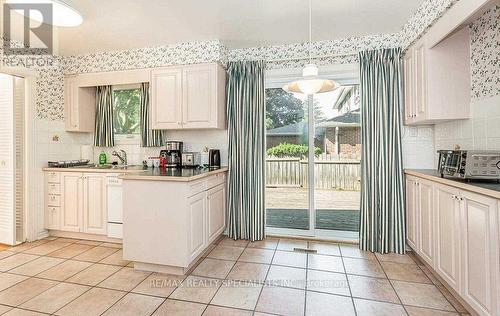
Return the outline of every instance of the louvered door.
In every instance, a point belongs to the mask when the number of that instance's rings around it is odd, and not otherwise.
[[[14,86],[14,82],[11,76],[0,74],[0,166],[0,243],[12,245],[15,244],[15,189],[15,177],[14,170],[15,166],[14,153],[14,96],[13,92]]]

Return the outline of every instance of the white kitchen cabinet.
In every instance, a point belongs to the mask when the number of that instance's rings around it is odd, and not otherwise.
[[[46,173],[46,190],[45,198],[46,202],[45,211],[45,228],[52,230],[56,230],[70,232],[106,235],[107,231],[107,208],[106,185],[105,176],[99,173],[63,172],[51,172]]]
[[[496,315],[499,301],[498,293],[499,271],[499,258],[498,229],[497,225],[498,217],[497,201],[493,199],[477,194],[461,190],[460,195],[462,214],[462,228],[463,270],[463,284],[462,295],[466,302],[483,315]]]
[[[155,69],[151,71],[151,83],[150,87],[151,91],[151,127],[154,129],[177,129],[182,128],[182,68],[178,67],[165,68]]]
[[[98,234],[105,235],[107,232],[107,219],[106,196],[106,185],[105,178],[100,174],[85,173],[83,176],[83,223],[82,231],[85,233]]]
[[[435,200],[434,205],[434,210],[436,213],[436,236],[435,240],[436,246],[436,257],[435,268],[438,274],[456,291],[460,291],[460,271],[461,267],[460,256],[460,206],[458,198],[459,194],[458,189],[436,183],[434,191]]]
[[[93,132],[95,127],[95,109],[96,105],[95,100],[95,87],[80,87],[78,83],[78,76],[73,75],[65,77],[64,84],[64,97],[65,119],[65,125],[66,131],[73,132]]]
[[[159,68],[151,71],[151,91],[152,95],[151,102],[151,128],[156,129],[224,129],[226,124],[225,113],[225,71],[221,66],[215,63]]]
[[[418,197],[418,249],[421,256],[431,267],[434,263],[434,241],[435,243],[434,234],[434,211],[433,188],[433,184],[427,180],[417,179]]]
[[[82,214],[83,208],[83,182],[82,173],[64,172],[61,176],[61,231],[80,232]],[[54,184],[49,184],[49,189],[52,185]]]
[[[404,58],[404,93],[405,125],[432,124],[445,121],[469,118],[470,100],[470,41],[468,27],[464,27],[433,47],[429,47],[428,41],[425,35],[414,44],[407,49]]]
[[[188,242],[189,246],[189,252],[190,260],[194,260],[204,249],[207,244],[206,230],[207,210],[207,196],[206,192],[201,192],[187,199],[188,221],[190,226],[189,229],[189,238]]]
[[[404,57],[403,66],[404,64],[404,96],[405,122],[408,124],[413,122],[415,115],[416,117],[415,101],[414,90],[415,92],[414,81],[414,70],[413,51],[412,49],[408,49]]]
[[[225,228],[225,169],[215,171],[204,177],[186,181],[170,180],[166,177],[143,177],[128,175],[123,177],[123,259],[134,262],[134,267],[138,269],[163,273],[184,274],[189,271],[201,256],[208,251],[210,245],[220,237]]]
[[[428,265],[432,269],[479,315],[500,316],[500,217],[500,201],[480,191],[476,193],[465,189],[450,181],[452,185],[446,184],[447,180],[436,178],[436,182],[429,178],[423,179],[413,174],[406,177],[407,207],[407,216],[413,218],[410,214],[414,213],[418,214],[418,224],[415,229],[408,225],[408,244]],[[411,235],[417,236],[418,248],[413,247],[410,241]],[[417,231],[410,234],[413,228]],[[413,199],[417,201],[412,204]]]
[[[406,216],[407,238],[407,242],[412,249],[417,249],[418,241],[418,233],[417,229],[418,221],[418,217],[417,184],[417,179],[414,177],[406,176]]]
[[[212,243],[223,231],[225,227],[225,216],[226,212],[225,203],[226,199],[225,184],[221,184],[216,187],[207,191],[207,214],[208,220],[207,224],[208,234],[208,244]]]

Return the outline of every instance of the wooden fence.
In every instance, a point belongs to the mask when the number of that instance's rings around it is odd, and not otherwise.
[[[321,156],[316,158],[314,163],[315,181],[315,188],[320,189],[332,189],[356,191],[360,190],[360,179],[361,173],[359,161],[351,161],[323,160]],[[274,158],[268,157],[266,160],[266,186],[271,187],[308,187],[309,183],[308,178],[308,162],[299,158]]]

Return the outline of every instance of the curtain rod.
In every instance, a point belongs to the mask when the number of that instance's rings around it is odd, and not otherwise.
[[[326,55],[321,55],[313,56],[310,58],[314,59],[325,58],[330,58],[346,56],[353,56],[358,55],[358,52],[347,52],[349,53],[334,54]],[[273,59],[266,59],[266,62],[277,62],[286,61],[301,60],[305,60],[309,58],[306,56],[302,56],[300,57],[281,58]]]

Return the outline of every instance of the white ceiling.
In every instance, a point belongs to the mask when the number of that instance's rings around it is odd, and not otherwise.
[[[59,54],[68,55],[146,47],[191,41],[220,39],[228,48],[239,48],[301,42],[307,41],[307,12],[308,0],[72,0],[73,5],[85,16],[83,24],[75,28],[62,28],[58,29],[59,39]],[[313,0],[313,41],[330,40],[348,37],[398,32],[424,0]]]

